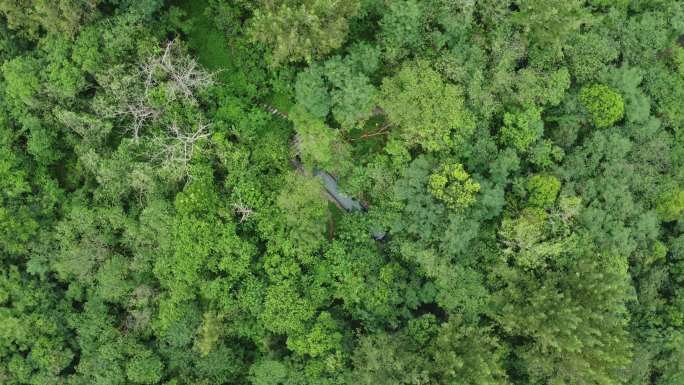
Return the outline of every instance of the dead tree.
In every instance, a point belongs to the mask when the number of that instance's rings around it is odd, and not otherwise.
[[[153,139],[154,146],[159,149],[156,156],[161,162],[163,166],[176,168],[181,171],[181,176],[189,176],[188,171],[188,166],[193,157],[197,143],[209,137],[209,130],[210,124],[199,121],[195,126],[190,129],[183,129],[175,122],[172,123],[165,135],[158,136]]]
[[[145,88],[145,94],[155,86],[162,82],[167,83],[174,94],[180,94],[189,101],[193,103],[197,103],[196,94],[198,90],[206,89],[214,84],[214,74],[206,71],[200,67],[196,60],[182,51],[179,45],[175,44],[173,40],[167,43],[162,56],[154,56],[141,66],[141,74],[144,80]]]
[[[131,73],[121,76],[120,69],[114,69],[108,78],[113,84],[108,86],[115,101],[111,106],[102,106],[106,116],[122,118],[126,118],[130,121],[128,129],[131,133],[134,140],[138,142],[144,127],[159,120],[165,111],[162,107],[151,102],[150,98],[154,90],[160,87],[167,87],[172,98],[181,98],[182,102],[194,105],[198,105],[197,93],[215,84],[215,74],[202,69],[195,59],[183,51],[180,45],[171,40],[165,46],[161,54],[151,56],[141,64]],[[192,141],[192,138],[182,138],[184,142]],[[173,133],[173,126],[168,129]]]
[[[239,216],[240,214],[240,218],[239,222],[242,223],[248,219],[253,214],[253,210],[249,207],[240,202],[232,204],[235,211]]]

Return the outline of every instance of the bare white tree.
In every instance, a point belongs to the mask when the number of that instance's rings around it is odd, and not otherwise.
[[[160,116],[161,112],[160,110],[150,106],[146,101],[146,97],[141,97],[133,96],[128,103],[121,105],[119,109],[114,111],[114,114],[118,116],[126,116],[131,118],[131,123],[129,129],[135,141],[138,142],[139,140],[141,130],[148,121],[154,121]]]
[[[240,201],[240,202],[232,204],[235,211],[239,216],[240,214],[240,223],[242,223],[248,219],[253,214],[253,210]]]
[[[130,74],[120,67],[112,67],[105,75],[101,75],[98,80],[107,91],[107,97],[101,98],[96,98],[95,103],[100,114],[109,118],[117,118],[129,120],[130,122],[127,128],[136,142],[138,142],[142,128],[150,121],[156,120],[162,113],[160,109],[153,106],[148,102],[148,90],[141,81],[138,73]]]
[[[183,132],[174,122],[170,128],[170,131],[174,139],[180,143],[182,151],[181,154],[181,158],[186,163],[193,157],[195,145],[198,141],[207,138],[209,135],[208,129],[210,124],[199,121],[195,129],[189,132]]]
[[[184,129],[174,121],[168,128],[167,135],[158,136],[153,139],[154,146],[159,149],[156,157],[161,161],[163,166],[177,168],[183,176],[188,176],[188,166],[193,157],[197,143],[209,137],[209,123],[205,123],[200,120],[197,124],[189,129]]]
[[[111,105],[100,106],[106,116],[127,118],[131,121],[128,129],[131,133],[134,140],[138,142],[144,127],[149,123],[157,121],[164,112],[163,107],[151,103],[150,97],[154,89],[163,85],[167,88],[171,97],[179,96],[184,102],[194,105],[198,103],[197,92],[214,85],[214,74],[203,69],[194,58],[184,52],[179,44],[169,40],[161,53],[150,57],[142,63],[134,73],[129,73],[122,76],[121,68],[112,69],[111,73],[104,81],[116,102]],[[192,138],[183,138],[185,142],[192,141]],[[169,132],[174,133],[174,128],[170,127]],[[178,131],[180,136],[184,135]]]
[[[144,79],[146,91],[150,89],[161,81],[166,81],[173,92],[181,95],[191,102],[196,103],[196,98],[195,93],[199,90],[204,89],[214,84],[214,74],[206,71],[200,67],[194,58],[188,55],[183,53],[179,46],[172,41],[167,43],[162,55],[152,57],[145,63],[141,67],[141,73]]]

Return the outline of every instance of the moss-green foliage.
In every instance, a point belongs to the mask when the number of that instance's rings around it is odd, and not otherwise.
[[[597,128],[603,128],[611,126],[623,117],[625,110],[624,101],[621,95],[607,86],[602,84],[596,84],[582,88],[580,95],[580,99],[590,115],[591,120]]]
[[[322,57],[342,45],[346,38],[349,19],[355,16],[359,9],[360,5],[358,0],[275,0],[266,0],[257,2],[249,28],[252,38],[268,45],[272,48],[272,55],[271,62],[275,65],[286,62],[294,62],[302,60],[310,62],[314,59]]]
[[[677,71],[680,75],[684,76],[684,48],[682,47],[675,47],[673,50],[673,55],[672,59],[674,64]]]
[[[308,253],[316,250],[323,240],[325,225],[327,217],[326,202],[321,189],[321,181],[316,178],[303,176],[293,173],[288,176],[282,189],[276,200],[277,207],[281,212],[284,220],[285,234],[289,234],[289,242],[296,252]]]
[[[684,130],[684,14],[680,0],[489,0],[467,1],[429,0],[0,0],[0,384],[5,385],[349,385],[681,385],[684,381]]]
[[[518,24],[524,33],[528,35],[529,42],[537,50],[536,54],[543,56],[550,56],[559,55],[561,50],[567,39],[577,33],[582,25],[591,21],[592,15],[580,0],[572,0],[564,2],[559,2],[552,0],[521,0],[517,7],[517,11],[512,14],[514,23]]]
[[[97,13],[97,6],[102,2],[98,0],[89,0],[76,2],[67,0],[60,0],[52,2],[48,2],[37,0],[33,0],[20,3],[12,1],[0,1],[0,11],[7,19],[7,23],[10,28],[16,30],[18,34],[31,39],[36,39],[42,32],[47,31],[52,33],[73,35],[77,32],[81,24],[93,18]]]
[[[502,320],[502,326],[513,334],[530,339],[525,349],[517,349],[512,353],[519,358],[518,364],[526,367],[531,381],[546,381],[553,383],[587,384],[592,383],[620,384],[620,374],[628,364],[630,347],[625,328],[628,320],[625,316],[626,308],[624,303],[626,284],[625,272],[614,266],[604,270],[595,263],[586,260],[572,263],[567,272],[557,273],[547,272],[543,277],[535,277],[533,272],[525,273],[505,270],[501,279],[508,281],[508,285],[495,300],[499,307],[497,316]],[[583,311],[591,312],[591,317],[582,316]]]
[[[607,63],[616,59],[619,53],[617,42],[609,37],[598,33],[588,33],[586,34],[579,34],[572,36],[569,46],[566,49],[566,59],[569,64],[569,68],[573,76],[579,81],[584,83],[596,79],[602,69]],[[611,4],[615,1],[610,0]]]
[[[684,212],[684,189],[680,188],[675,188],[670,191],[665,192],[659,197],[656,208],[659,215],[664,221],[672,221],[681,219]]]
[[[130,381],[137,384],[154,384],[159,382],[162,376],[163,365],[159,358],[154,356],[154,353],[147,350],[143,350],[136,353],[128,364],[127,363],[126,372],[127,376]]]

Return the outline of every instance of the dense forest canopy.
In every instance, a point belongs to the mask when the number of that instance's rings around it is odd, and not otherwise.
[[[252,385],[646,385],[684,385],[684,2],[671,0],[0,0],[0,383],[7,385],[239,384]]]

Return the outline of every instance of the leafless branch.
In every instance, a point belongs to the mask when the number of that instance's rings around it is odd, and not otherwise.
[[[168,128],[168,135],[153,137],[153,146],[159,149],[155,157],[161,161],[164,166],[178,167],[183,175],[188,176],[188,166],[194,155],[196,143],[209,137],[209,130],[210,124],[200,121],[190,130],[184,130],[174,121]]]
[[[351,138],[350,141],[353,141],[365,139],[376,136],[388,134],[388,129],[391,128],[391,124],[389,122],[385,122],[377,131],[364,133],[360,136],[356,138]]]
[[[136,142],[139,140],[142,130],[148,123],[156,121],[164,112],[162,107],[156,106],[151,102],[150,97],[155,88],[162,85],[167,88],[171,96],[180,95],[184,103],[197,104],[197,93],[202,90],[214,84],[214,73],[206,71],[190,56],[184,53],[179,45],[172,41],[166,44],[162,53],[149,58],[139,66],[138,70],[123,76],[117,69],[113,69],[107,80],[116,85],[110,87],[116,101],[113,106],[103,106],[106,115],[112,117],[128,117],[131,122],[128,128]],[[191,137],[179,139],[186,142],[193,141]]]
[[[196,103],[195,92],[201,89],[204,89],[214,84],[214,74],[201,69],[195,59],[188,55],[183,54],[180,49],[173,41],[169,41],[166,46],[163,53],[160,57],[153,57],[141,66],[141,73],[145,81],[145,89],[148,90],[159,82],[156,78],[166,79],[173,92],[179,93],[192,103]]]
[[[233,203],[233,207],[236,213],[240,215],[240,223],[242,223],[248,219],[253,213],[253,210],[241,202]]]

